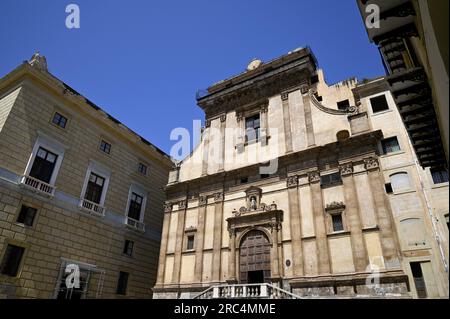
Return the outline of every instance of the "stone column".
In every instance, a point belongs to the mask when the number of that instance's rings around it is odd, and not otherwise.
[[[353,166],[351,162],[347,164],[341,165],[340,170],[343,182],[345,201],[346,222],[351,235],[351,241],[353,257],[356,271],[359,272],[364,272],[369,264],[369,260],[362,229],[362,225],[358,200],[353,175]]]
[[[180,279],[181,261],[182,249],[185,226],[185,220],[187,205],[187,200],[184,200],[179,203],[178,219],[176,239],[175,248],[174,263],[172,279],[172,284],[179,284]]]
[[[289,206],[290,220],[291,236],[293,257],[293,275],[296,277],[303,276],[304,272],[303,267],[301,229],[301,221],[299,200],[298,191],[298,179],[297,175],[292,177],[288,177],[287,181],[288,195]]]
[[[315,140],[313,123],[312,116],[311,107],[311,103],[310,98],[308,94],[304,94],[307,93],[307,89],[302,89],[303,96],[303,100],[305,119],[306,128],[307,136],[307,142],[308,147],[310,146],[314,146],[315,144]]]
[[[205,218],[207,206],[207,197],[201,195],[199,198],[198,216],[197,231],[196,246],[195,269],[194,281],[197,283],[202,283],[203,263],[203,253],[204,245],[205,223]]]
[[[165,270],[166,262],[166,258],[168,239],[170,223],[171,214],[172,210],[172,205],[167,202],[164,206],[164,216],[162,232],[161,239],[160,251],[158,263],[158,270],[156,286],[160,286],[164,284]]]
[[[272,241],[271,254],[271,277],[275,279],[281,278],[280,277],[279,267],[278,246],[278,235],[279,225],[276,220],[273,220],[271,226],[271,237]]]
[[[289,93],[286,92],[281,94],[282,104],[283,113],[284,127],[285,141],[286,149],[286,153],[288,153],[292,152],[293,148],[292,138],[291,125],[290,117],[289,100]]]
[[[324,216],[324,211],[322,195],[322,190],[320,184],[320,175],[318,171],[309,174],[309,179],[311,190],[313,207],[313,211],[315,228],[316,240],[318,263],[319,274],[330,274],[331,270],[330,260],[328,247],[328,243],[325,219]]]
[[[229,271],[228,278],[229,276],[228,282],[233,283],[237,283],[236,268],[236,231],[235,229],[231,229],[229,230],[230,236],[230,241],[229,245],[230,247],[229,264]]]
[[[364,160],[366,170],[368,171],[368,177],[371,191],[373,195],[380,231],[380,240],[386,267],[388,269],[394,269],[400,267],[399,252],[399,245],[393,222],[391,209],[387,197],[384,192],[384,185],[379,166],[378,158],[373,157]]]
[[[227,115],[225,114],[220,117],[221,124],[220,125],[220,138],[221,142],[220,149],[220,157],[219,172],[223,172],[224,171],[225,159],[225,137],[226,121]]]
[[[214,223],[213,246],[213,254],[212,277],[212,281],[219,283],[220,281],[221,258],[222,238],[222,227],[223,211],[223,207],[224,193],[217,193],[214,195],[215,205]]]

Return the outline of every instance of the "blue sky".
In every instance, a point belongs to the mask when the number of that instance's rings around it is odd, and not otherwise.
[[[332,83],[354,76],[360,79],[378,76],[384,73],[376,47],[369,43],[355,0],[208,0],[146,0],[70,0],[0,0],[0,76],[5,75],[37,51],[46,56],[51,72],[138,133],[168,153],[175,142],[169,140],[171,129],[178,127],[192,128],[192,119],[204,119],[201,109],[196,105],[195,94],[198,89],[205,89],[211,84],[243,71],[251,59],[256,58],[268,61],[298,47],[310,46],[325,72],[327,82]],[[71,3],[79,4],[81,12],[81,29],[69,29],[65,28],[66,6]]]

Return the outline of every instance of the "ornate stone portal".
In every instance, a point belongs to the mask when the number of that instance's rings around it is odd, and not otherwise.
[[[246,190],[247,198],[247,207],[241,207],[239,211],[233,210],[233,216],[227,219],[229,235],[230,234],[229,283],[257,283],[261,282],[276,283],[280,282],[280,268],[278,247],[281,242],[281,236],[280,232],[283,220],[283,212],[277,208],[276,204],[267,205],[261,202],[261,189],[253,187]]]

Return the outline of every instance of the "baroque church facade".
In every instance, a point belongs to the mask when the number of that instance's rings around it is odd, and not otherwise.
[[[302,47],[270,62],[253,61],[243,73],[213,85],[197,97],[198,105],[205,111],[206,121],[199,146],[170,173],[167,188],[157,279],[153,292],[153,298],[200,298],[203,292],[215,288],[215,297],[224,296],[222,287],[242,287],[264,283],[298,297],[394,297],[435,298],[448,296],[448,173],[425,170],[420,167],[384,77],[359,83],[354,78],[328,86],[311,50]]]

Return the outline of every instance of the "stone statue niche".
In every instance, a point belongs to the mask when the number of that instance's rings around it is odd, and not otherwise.
[[[250,187],[250,188],[246,190],[246,207],[248,211],[255,211],[260,209],[261,203],[261,199],[262,191],[260,188],[254,187]]]

